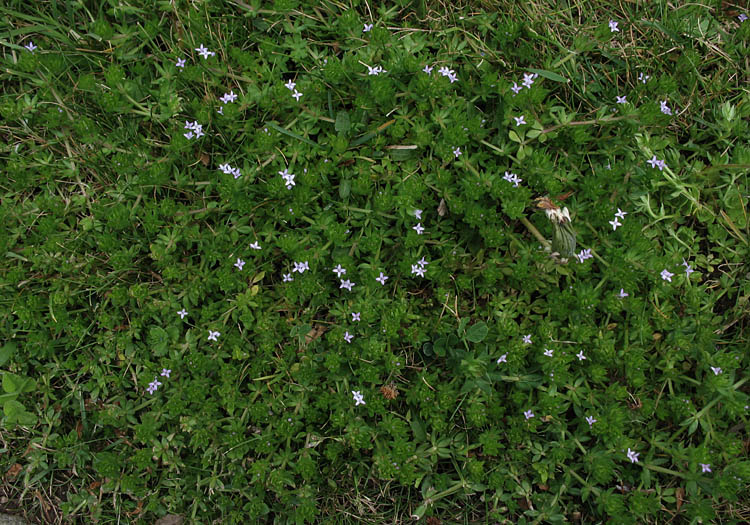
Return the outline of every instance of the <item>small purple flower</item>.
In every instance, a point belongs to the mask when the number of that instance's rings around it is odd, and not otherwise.
[[[526,419],[527,420],[536,416],[534,414],[530,409],[526,411],[524,411],[524,415]]]
[[[740,23],[745,22],[747,19],[748,21],[748,15],[744,13],[742,13],[737,16],[737,17]]]
[[[456,147],[453,151],[453,155],[454,154],[457,159],[462,153],[460,149],[460,147]]]
[[[702,473],[710,473],[712,472],[710,464],[708,464],[700,463],[702,469]]]
[[[418,235],[422,235],[424,231],[424,227],[420,224],[422,223],[418,223],[417,225],[412,228],[413,229],[417,232]]]
[[[261,250],[261,246],[259,244],[257,240],[249,245],[249,247],[255,250]]]
[[[178,59],[175,65],[179,68],[184,68],[186,64],[186,59],[184,58],[178,58]]]
[[[27,49],[29,52],[33,53],[37,48],[37,46],[32,43],[34,42],[30,41],[29,42],[29,43],[24,46],[23,47]]]
[[[608,221],[612,226],[614,232],[617,228],[617,227],[622,225],[622,222],[621,224],[616,216],[614,220],[615,221]]]
[[[235,264],[233,265],[236,267],[241,271],[242,270],[244,265],[245,265],[245,261],[244,261],[239,258],[237,258],[237,260]]]
[[[591,249],[583,249],[582,251],[577,254],[574,254],[574,257],[581,263],[586,260],[594,257],[591,253]]]
[[[168,378],[170,377],[171,370],[169,369],[163,368],[160,375]]]
[[[422,216],[423,210],[419,209],[416,209],[414,212],[415,217],[417,220],[421,220]]]
[[[383,274],[381,271],[379,277],[376,278],[376,281],[380,282],[382,286],[383,285],[384,286],[386,281],[389,277]]]
[[[333,272],[336,273],[339,279],[342,274],[346,274],[347,271],[339,264],[336,268],[333,269]]]
[[[299,99],[304,95],[296,90],[293,92],[292,97],[296,99],[297,102],[299,102]]]
[[[523,86],[530,89],[535,77],[534,74],[524,73],[524,79],[522,82]]]
[[[295,91],[295,89],[296,83],[294,82],[290,79],[285,85],[285,87],[291,91]]]
[[[361,321],[361,312],[351,312],[352,318],[352,322],[359,321]]]
[[[586,358],[584,354],[583,355],[583,351],[579,351],[579,353],[575,356],[578,357],[579,361],[585,360]]]
[[[554,350],[553,349],[549,349],[545,348],[544,353],[544,355],[548,357],[552,357],[554,352]]]
[[[624,298],[628,296],[629,294],[625,292],[623,288],[622,287],[618,295],[620,298]]]
[[[176,313],[181,316],[179,317],[182,319],[184,319],[184,317],[188,315],[188,313],[184,308]]]
[[[628,212],[623,212],[619,207],[617,213],[615,213],[615,216],[619,218],[624,220],[626,214],[627,216]]]
[[[619,104],[625,104],[627,103],[626,96],[616,96],[616,103]]]
[[[215,56],[216,54],[217,53],[213,52],[210,51],[201,44],[200,48],[195,48],[195,51],[205,59],[206,59],[210,56]]]
[[[585,418],[590,427],[597,421],[593,416],[588,416]]]
[[[714,374],[717,375],[722,374],[723,370],[719,367],[714,367],[712,366],[710,367]]]
[[[513,117],[516,122],[516,125],[517,127],[523,124],[526,124],[523,114],[519,117]]]
[[[233,93],[233,90],[230,90],[230,92],[225,94],[220,100],[225,104],[228,103],[233,102],[237,99],[237,95]]]
[[[518,86],[516,82],[514,82],[512,87],[511,88],[514,94],[514,96],[520,92],[523,89],[522,86]]]
[[[418,264],[413,264],[415,265],[411,265],[411,272],[413,275],[417,275],[421,277],[424,277],[425,273],[425,271],[424,267],[423,267]]]
[[[364,400],[363,399],[363,395],[358,391],[352,391],[353,396],[353,400],[356,402],[355,406],[359,406],[361,403],[362,405],[366,404]]]
[[[351,343],[351,340],[352,342],[354,336],[347,331],[346,330],[344,337],[347,343]]]
[[[497,364],[499,364],[502,362],[506,362],[507,364],[507,353],[502,355],[497,359]]]
[[[353,286],[356,284],[354,283],[347,279],[348,280],[341,280],[340,287],[340,289],[345,288],[349,291],[351,291]]]
[[[663,280],[667,281],[672,282],[671,279],[674,275],[674,274],[670,272],[666,269],[665,269],[661,272],[661,276]]]
[[[633,451],[632,452],[630,448],[628,448],[627,456],[631,463],[637,463],[639,454]]]
[[[661,112],[667,115],[672,115],[672,111],[667,104],[666,100],[660,102],[660,108]]]
[[[432,66],[426,65],[422,71],[429,75],[432,72],[433,68]]]
[[[283,279],[283,282],[291,282],[294,280],[290,272],[282,275]]]
[[[611,32],[619,32],[618,23],[617,21],[611,20],[610,19],[609,24],[608,23]]]
[[[365,23],[364,25],[363,32],[368,32],[372,30],[373,26],[373,24],[367,24]]]
[[[527,334],[522,337],[523,343],[529,345],[527,344],[532,344],[531,335],[532,334]]]
[[[218,338],[221,334],[217,331],[213,331],[209,330],[208,342],[209,341],[218,341],[217,337]]]

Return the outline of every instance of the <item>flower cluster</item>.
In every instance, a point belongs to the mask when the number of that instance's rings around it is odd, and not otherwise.
[[[651,166],[653,168],[658,168],[661,172],[666,166],[666,164],[664,159],[661,160],[657,159],[656,155],[655,154],[652,158],[647,161]]]
[[[364,405],[366,404],[360,391],[352,391],[353,397],[354,402],[355,400],[355,406]]]
[[[241,172],[239,168],[233,168],[230,164],[226,163],[224,164],[220,164],[218,169],[222,171],[225,174],[232,174],[236,180],[238,178],[241,176]]]
[[[296,89],[296,83],[294,82],[290,79],[285,85],[285,87],[291,91],[292,91],[292,97],[299,103],[299,99],[304,95]]]
[[[197,139],[205,135],[203,131],[202,125],[196,121],[192,122],[186,121],[184,127],[184,129],[190,130],[183,135],[189,140],[195,138]]]
[[[448,78],[452,84],[458,80],[457,75],[453,69],[449,69],[447,66],[443,66],[437,71],[443,76],[448,77]]]
[[[152,395],[162,384],[156,376],[153,381],[149,385],[147,389],[148,393]],[[160,375],[163,377],[169,378],[171,373],[170,369],[163,368]]]
[[[412,275],[417,275],[421,277],[424,277],[426,269],[426,265],[429,264],[423,256],[422,258],[415,263],[416,264],[411,265],[411,271]]]
[[[204,60],[209,58],[209,56],[215,56],[216,52],[210,51],[201,44],[199,48],[195,48],[195,51],[204,58]]]
[[[616,227],[622,226],[622,222],[621,224],[618,219],[623,219],[623,221],[626,214],[627,216],[627,212],[622,211],[619,207],[618,210],[613,221],[609,221],[610,225],[612,225],[614,231],[618,228]]]
[[[509,171],[505,171],[503,178],[505,180],[513,184],[515,186],[513,187],[518,187],[519,183],[523,181],[523,179],[519,178],[517,174],[508,172]]]
[[[279,171],[278,174],[281,175],[284,180],[286,188],[290,191],[294,185],[295,187],[295,175],[288,172],[288,168],[285,168],[283,171]]]
[[[578,261],[580,263],[590,258],[594,258],[591,252],[591,249],[584,249],[579,252],[580,253],[574,254],[574,256]]]

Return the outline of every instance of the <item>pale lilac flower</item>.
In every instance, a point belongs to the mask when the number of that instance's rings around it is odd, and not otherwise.
[[[206,134],[202,131],[202,127],[200,124],[195,131],[195,137],[196,139],[201,137],[205,135]]]
[[[640,74],[639,72],[638,80],[639,80],[644,84],[647,82],[650,77],[650,75],[645,75],[641,72]]]
[[[195,48],[195,51],[205,59],[216,54],[216,53],[210,51],[201,44],[200,48]]]
[[[720,367],[716,367],[710,366],[711,369],[715,375],[718,375],[722,373],[722,369]]]
[[[38,47],[34,45],[32,41],[28,41],[30,42],[24,46],[23,47],[27,49],[29,52],[33,53]]]
[[[415,218],[421,221],[423,210],[419,209],[416,209],[414,212]]]
[[[221,335],[220,332],[216,331],[213,331],[209,330],[208,342],[209,341],[218,341],[217,337]]]
[[[626,96],[617,96],[616,99],[616,103],[619,104],[625,104],[627,103]]]
[[[575,356],[578,357],[579,361],[585,360],[586,358],[584,354],[583,355],[583,351],[579,351],[579,353]]]
[[[581,263],[586,260],[594,257],[591,253],[591,249],[582,249],[578,254],[574,254],[574,257]]]
[[[237,95],[233,93],[233,90],[230,90],[230,92],[225,94],[221,99],[224,104],[228,103],[232,102],[232,103],[237,99]]]
[[[588,416],[585,418],[590,427],[597,421],[593,416]]]
[[[674,274],[670,272],[666,269],[665,269],[661,272],[661,276],[663,280],[667,281],[672,282],[671,279],[674,275]]]
[[[181,316],[179,317],[182,319],[184,319],[184,317],[188,315],[188,313],[184,308],[176,313]]]
[[[523,114],[519,117],[513,117],[516,122],[516,125],[517,127],[523,124],[526,124]]]
[[[637,463],[639,454],[633,451],[632,452],[630,448],[628,448],[627,456],[631,463]]]
[[[691,272],[692,274],[695,270],[689,265],[688,265],[685,270],[686,276],[689,279]]]
[[[531,335],[532,334],[526,334],[528,335],[524,335],[522,338],[524,344],[532,344]]]
[[[160,375],[169,378],[170,376],[171,370],[169,369],[163,368]]]
[[[353,286],[356,284],[352,282],[348,279],[346,280],[341,280],[340,287],[340,289],[345,288],[349,291],[351,291]]]
[[[250,248],[257,250],[261,250],[261,246],[259,245],[258,241],[256,241],[249,245]]]
[[[290,79],[285,85],[285,87],[291,91],[295,91],[295,89],[296,83],[294,82]]]
[[[283,279],[283,282],[290,282],[294,280],[290,273],[287,273],[282,275]]]
[[[352,318],[352,322],[359,321],[361,321],[361,312],[351,312]]]
[[[184,133],[184,136],[189,140],[190,140],[194,137],[194,133],[191,131]]]
[[[524,411],[524,415],[526,419],[527,420],[536,416],[534,414],[531,409],[526,411]]]
[[[429,264],[429,262],[427,262],[423,256],[420,260],[417,261],[417,265],[418,264],[423,267]]]
[[[450,74],[450,71],[448,67],[446,66],[442,66],[438,71],[442,76],[446,76]]]
[[[425,65],[424,69],[422,71],[428,74],[432,74],[431,73],[433,69],[433,66]]]
[[[548,357],[552,357],[554,352],[554,350],[552,349],[546,349],[545,347],[544,354],[544,355]]]
[[[233,168],[231,173],[232,173],[235,179],[237,179],[241,176],[241,172],[239,168]]]
[[[339,264],[336,268],[333,269],[333,272],[336,273],[339,279],[342,274],[346,274],[347,271]]]
[[[457,75],[452,71],[451,72],[448,76],[450,83],[453,83],[457,81],[458,79]]]
[[[217,111],[217,113],[221,114],[222,115],[223,115],[223,111],[224,107],[222,105]]]
[[[351,343],[352,339],[353,339],[353,335],[346,331],[344,337],[347,343]]]
[[[619,207],[618,210],[616,214],[614,215],[617,217],[624,220],[626,214],[627,216],[628,212],[623,212]]]
[[[672,110],[668,107],[667,102],[666,100],[660,102],[660,106],[661,112],[667,115],[672,115]]]
[[[364,405],[366,404],[364,400],[363,399],[363,395],[358,391],[352,391],[353,396],[353,400],[356,402],[355,406],[359,406],[360,404]]]
[[[385,285],[385,282],[389,277],[383,274],[381,271],[379,277],[376,278],[376,282],[377,281],[381,283],[381,285]]]
[[[293,98],[295,98],[298,103],[300,98],[300,97],[304,95],[296,90],[295,90],[293,94],[292,93]]]
[[[619,32],[618,23],[617,21],[611,20],[609,22],[609,27],[611,32]]]
[[[222,171],[225,174],[231,174],[233,170],[233,168],[227,163],[223,164],[220,164],[218,169]]]
[[[422,235],[424,228],[421,224],[422,223],[419,223],[415,226],[411,228],[416,231],[418,235]]]
[[[518,86],[516,82],[514,82],[512,88],[511,86],[511,90],[514,92],[514,96],[520,92],[523,89],[522,86]]]
[[[616,227],[623,225],[619,222],[618,218],[615,218],[614,221],[608,221],[613,227],[613,231],[614,231],[618,228]]]
[[[662,171],[666,166],[665,160],[660,160],[657,162],[657,166],[661,172]]]
[[[666,161],[662,160],[658,160],[655,154],[651,159],[647,161],[651,166],[653,168],[658,168],[661,172],[665,166],[664,162]]]
[[[454,154],[457,159],[462,153],[460,149],[460,147],[456,147],[453,151],[453,155]]]
[[[506,362],[507,364],[507,353],[500,356],[497,361],[497,364],[499,364],[502,362]]]
[[[364,25],[363,32],[368,32],[372,30],[373,26],[373,24],[367,24],[365,23]]]
[[[176,63],[176,67],[183,68],[185,67],[186,63],[186,59],[184,58],[178,58],[177,62]]]
[[[622,298],[624,298],[628,296],[629,294],[625,292],[623,288],[622,287],[619,293],[619,297]]]
[[[707,473],[705,472],[711,473],[712,471],[709,464],[700,463],[702,469],[702,473]]]
[[[421,277],[424,277],[425,273],[425,269],[421,266],[417,264],[415,264],[411,266],[411,273],[417,275]]]
[[[503,179],[509,182],[514,184],[514,187],[518,187],[519,183],[523,181],[516,174],[506,171],[503,177]]]
[[[244,265],[245,265],[245,261],[244,261],[239,258],[237,258],[237,260],[235,264],[233,265],[236,267],[241,271],[242,270]]]
[[[376,75],[387,72],[387,71],[382,68],[382,67],[378,65],[379,66],[372,67],[368,65],[367,67],[368,69],[368,76]]]
[[[748,21],[748,15],[744,13],[740,13],[737,17],[740,23],[745,22],[747,19]]]
[[[535,78],[533,74],[525,73],[523,74],[524,78],[522,82],[523,86],[530,89],[530,88],[533,83]]]

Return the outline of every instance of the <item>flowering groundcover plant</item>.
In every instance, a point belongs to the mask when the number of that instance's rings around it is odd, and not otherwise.
[[[691,3],[663,11],[655,2],[631,7],[591,2],[586,11],[560,10],[555,2],[431,10],[428,3],[309,3],[292,0],[190,3],[179,1],[87,7],[9,2],[2,21],[0,231],[0,372],[3,386],[0,426],[3,507],[39,521],[147,523],[175,515],[191,523],[406,523],[415,519],[476,522],[690,523],[747,521],[750,496],[748,361],[750,109],[746,68],[750,26],[744,13]]]

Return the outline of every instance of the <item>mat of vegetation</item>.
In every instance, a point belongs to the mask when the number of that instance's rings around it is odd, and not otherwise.
[[[403,523],[418,519],[431,523],[746,523],[750,518],[750,355],[750,219],[750,96],[748,88],[750,20],[730,2],[516,2],[452,4],[415,0],[379,3],[355,0],[26,2],[7,0],[0,8],[0,376],[0,508],[44,523]]]

